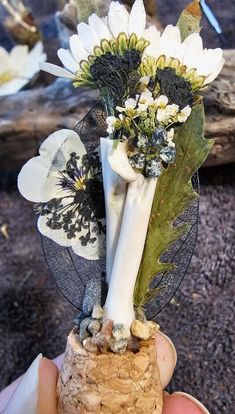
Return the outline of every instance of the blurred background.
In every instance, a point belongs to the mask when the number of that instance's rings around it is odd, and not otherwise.
[[[205,101],[207,117],[206,136],[216,139],[216,144],[206,163],[200,171],[201,191],[198,240],[191,265],[175,297],[159,315],[157,320],[164,332],[171,337],[178,351],[178,364],[169,390],[180,390],[190,393],[202,401],[213,414],[234,413],[235,378],[235,331],[234,316],[235,294],[235,30],[235,0],[207,0],[217,17],[224,32],[223,46],[226,50],[226,65],[221,75],[207,92]],[[67,336],[77,310],[66,301],[58,290],[47,267],[41,246],[40,236],[36,228],[36,218],[30,204],[21,197],[16,188],[17,173],[25,161],[37,154],[38,145],[53,131],[60,128],[73,128],[94,103],[94,94],[85,90],[75,90],[66,82],[59,80],[54,84],[54,77],[41,73],[32,78],[23,91],[7,96],[0,96],[0,373],[0,391],[25,371],[35,357],[41,352],[51,359],[64,351]],[[23,4],[31,9],[26,12],[25,22],[37,29],[29,33],[16,23],[15,16],[10,18],[9,9],[0,2],[0,45],[10,50],[16,42],[27,43],[32,46],[41,35],[49,61],[57,63],[56,50],[75,29],[75,17],[69,8],[61,12],[66,2],[62,0],[25,0]],[[149,12],[160,28],[170,23],[175,24],[182,10],[189,2],[184,0],[150,0],[146,1]],[[204,15],[202,27],[202,36],[206,47],[221,47],[221,40]],[[9,2],[17,6],[20,2],[14,1]]]

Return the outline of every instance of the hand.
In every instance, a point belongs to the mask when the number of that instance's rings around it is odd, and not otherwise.
[[[57,414],[56,403],[56,386],[58,373],[58,369],[61,365],[63,360],[63,355],[56,360],[57,366],[54,362],[42,357],[38,357],[29,369],[13,395],[3,414]],[[162,333],[157,334],[156,342],[161,383],[164,389],[170,381],[173,374],[177,359],[176,351],[174,346],[170,339]],[[197,400],[187,394],[178,392],[171,395],[164,392],[164,403],[163,414],[209,414],[205,407]],[[5,401],[9,397],[9,393],[12,392],[12,387],[8,391],[8,396],[6,396],[6,391],[0,394],[0,408]],[[25,392],[26,397],[21,399]]]

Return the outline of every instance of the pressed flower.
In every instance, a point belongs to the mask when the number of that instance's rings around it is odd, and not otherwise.
[[[39,214],[38,227],[40,233],[63,246],[72,247],[75,253],[85,258],[92,260],[99,259],[103,252],[104,236],[104,212],[102,200],[103,196],[102,177],[99,157],[96,152],[89,157],[77,133],[70,130],[60,130],[49,136],[40,147],[39,156],[33,158],[24,165],[18,177],[18,187],[22,195],[28,200],[36,203],[35,210]]]
[[[144,58],[141,67],[141,72],[143,76],[155,76],[158,69],[165,71],[166,67],[173,69],[176,75],[189,81],[193,91],[197,91],[214,80],[220,72],[224,64],[223,52],[221,48],[213,49],[203,49],[203,43],[200,34],[196,33],[190,34],[182,43],[179,28],[175,26],[168,25],[161,35],[157,29],[152,27],[146,30],[144,35],[149,41],[149,45],[144,52]]]
[[[38,42],[30,52],[27,45],[18,45],[13,48],[9,53],[2,47],[0,47],[0,96],[3,96],[13,94],[20,90],[32,79],[35,74],[39,72],[39,62],[45,60],[46,60],[46,55],[43,51],[43,47],[42,42]]]
[[[101,18],[94,14],[89,17],[88,24],[82,23],[78,24],[77,29],[77,34],[70,37],[70,50],[59,49],[58,56],[66,70],[48,63],[41,64],[41,68],[57,76],[64,76],[73,79],[75,86],[85,85],[92,86],[100,86],[98,82],[107,79],[105,72],[112,69],[111,67],[115,60],[115,67],[121,62],[121,70],[126,72],[126,69],[138,69],[141,62],[140,57],[142,53],[149,43],[144,37],[146,22],[146,15],[143,0],[136,0],[129,14],[126,8],[118,2],[112,1],[106,18]],[[100,77],[100,69],[103,73]]]

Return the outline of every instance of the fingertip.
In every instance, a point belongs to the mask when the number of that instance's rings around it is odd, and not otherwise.
[[[191,401],[200,409],[203,414],[210,414],[206,407],[198,400],[196,398],[189,394],[182,392],[175,392],[174,394],[183,397],[181,398],[185,398]]]
[[[57,385],[58,369],[56,365],[50,360],[46,358],[42,358],[40,362],[39,368],[38,391],[38,407],[37,414],[57,414],[57,404],[56,389]]]
[[[163,413],[161,414],[210,414],[208,410],[197,400],[193,397],[188,394],[179,392],[177,392],[170,395],[168,395],[164,394],[164,404]]]
[[[177,355],[175,347],[172,341],[166,335],[159,331],[156,336],[157,358],[160,374],[160,379],[163,389],[168,385],[172,377],[177,361]]]

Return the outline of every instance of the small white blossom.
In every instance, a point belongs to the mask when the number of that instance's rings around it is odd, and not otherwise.
[[[171,117],[170,116],[166,109],[164,109],[160,108],[157,112],[157,120],[159,123],[168,124],[169,122]]]
[[[150,77],[148,76],[144,76],[143,78],[142,76],[139,82],[139,91],[144,92],[148,90],[147,88],[150,80]]]
[[[186,122],[191,113],[192,110],[190,106],[189,105],[187,106],[180,111],[180,113],[179,113],[177,118],[178,122],[182,123]]]
[[[114,116],[109,116],[106,118],[106,122],[108,126],[107,131],[110,135],[111,134],[115,131],[115,126],[117,122],[117,118]]]
[[[116,109],[120,112],[126,112],[126,110],[131,109],[135,109],[136,107],[136,100],[132,98],[130,98],[125,101],[125,106],[123,107],[117,106]]]
[[[169,116],[172,117],[176,116],[179,110],[179,106],[175,104],[171,104],[173,105],[167,105],[166,110]]]
[[[166,107],[168,103],[168,99],[167,96],[163,95],[159,96],[157,99],[156,98],[154,102],[156,106],[160,108],[164,108]]]
[[[148,90],[144,92],[140,95],[140,97],[138,103],[138,108],[142,111],[146,111],[150,105],[151,106],[154,102],[154,99],[152,93]]]
[[[125,101],[125,106],[123,107],[116,106],[117,111],[122,113],[124,112],[127,116],[131,118],[135,118],[135,117],[139,116],[140,111],[139,110],[137,107],[137,100],[139,99],[139,95],[136,96],[136,101],[134,98],[130,98]]]

